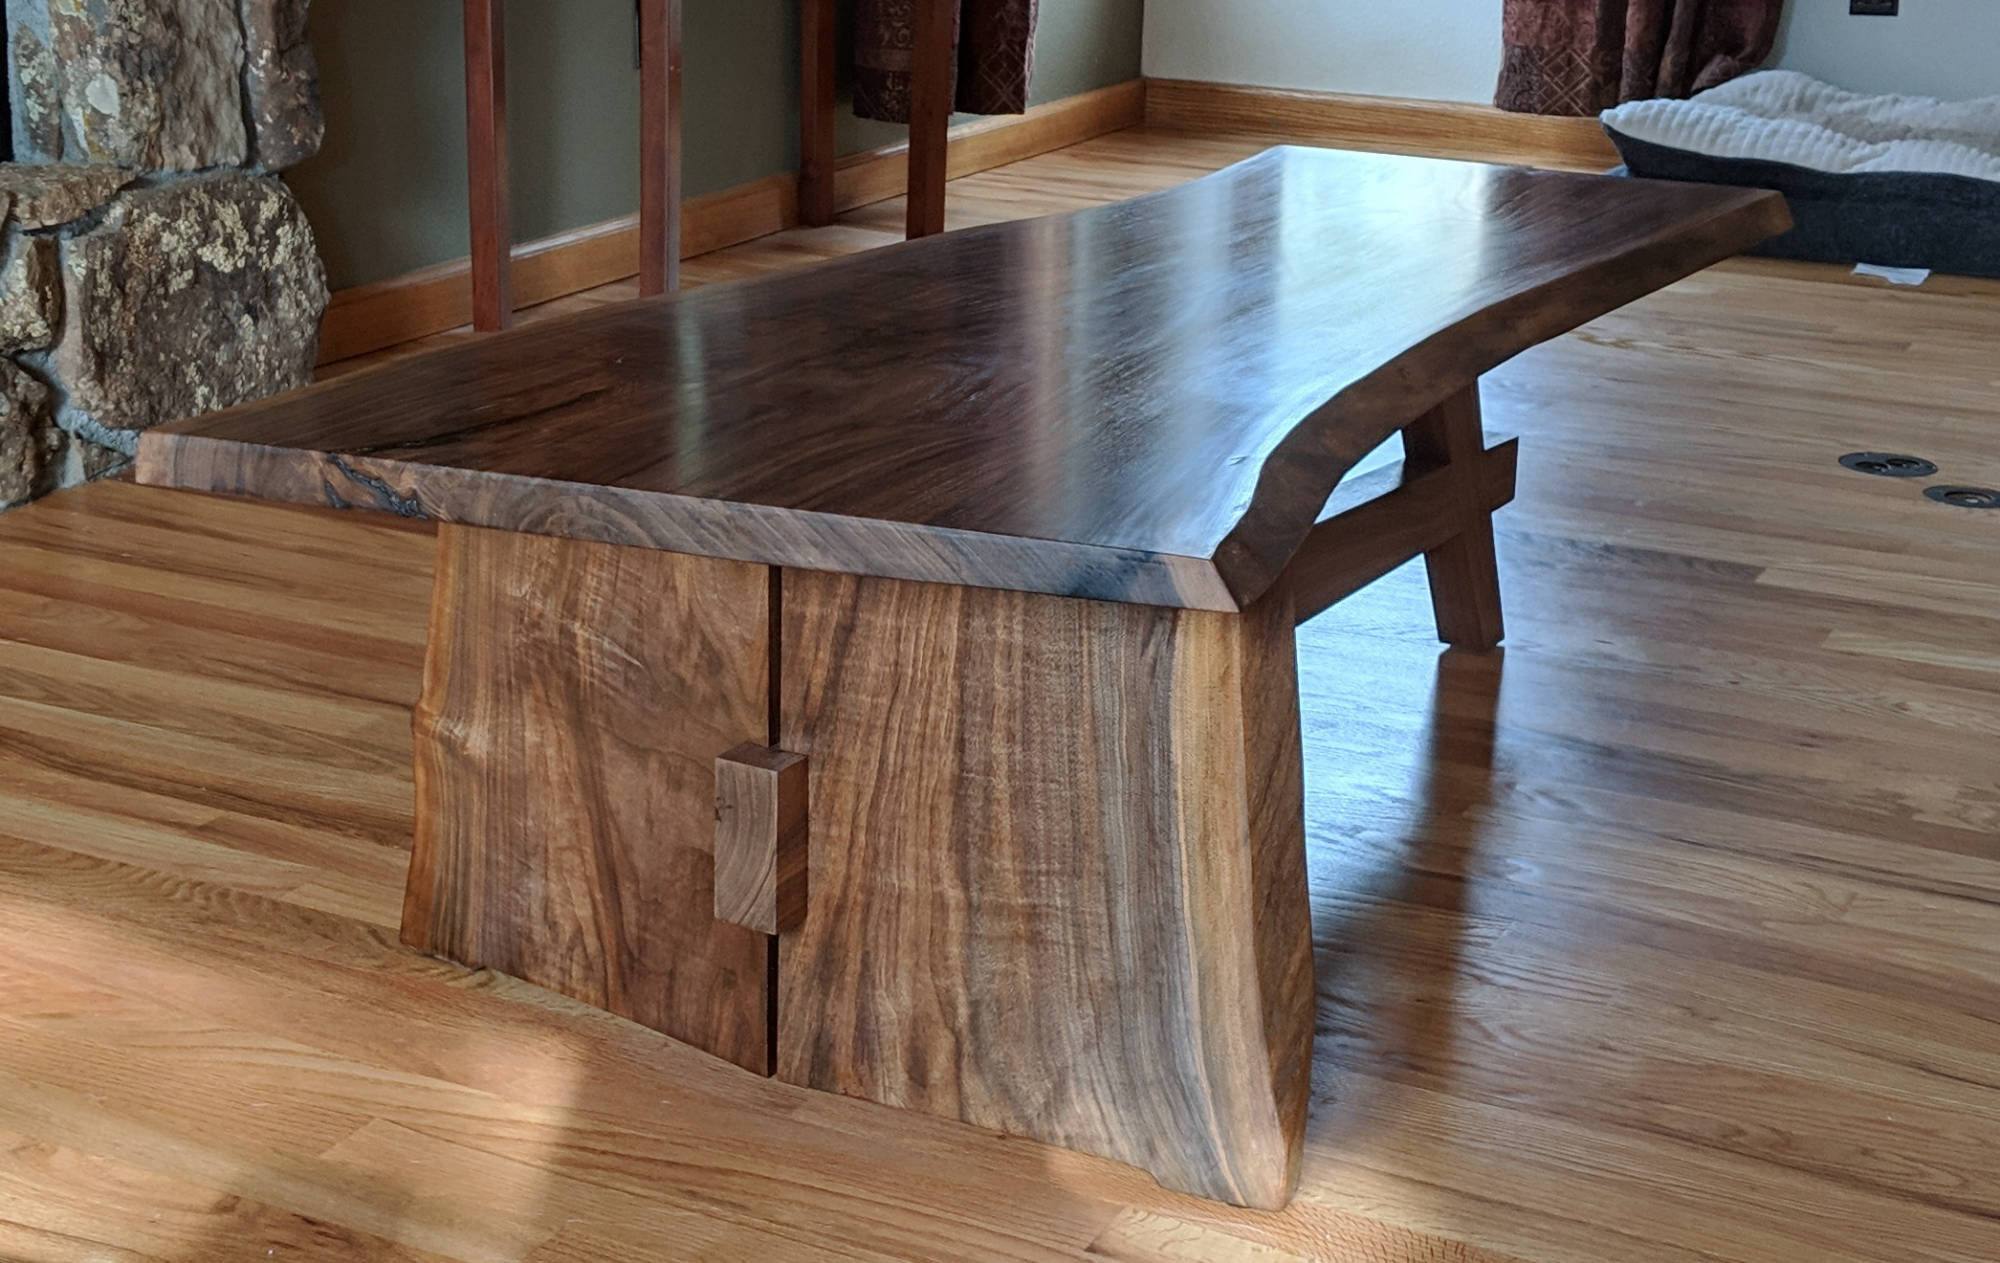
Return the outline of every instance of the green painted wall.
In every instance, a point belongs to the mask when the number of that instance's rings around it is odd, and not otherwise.
[[[360,284],[465,256],[467,249],[463,85],[458,3],[453,0],[317,0],[310,13],[327,122],[326,145],[317,157],[286,173],[313,222],[335,288]],[[509,121],[515,236],[527,240],[631,213],[637,206],[637,99],[632,0],[507,0]],[[687,191],[698,195],[796,167],[796,0],[685,0],[684,139]],[[1039,103],[1133,78],[1139,74],[1144,0],[1043,0],[1033,99]],[[864,149],[900,135],[900,129],[844,118],[842,150]]]

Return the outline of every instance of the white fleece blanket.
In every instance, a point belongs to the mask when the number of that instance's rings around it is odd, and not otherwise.
[[[1917,96],[1867,95],[1848,92],[1794,71],[1767,71],[1750,74],[1685,100],[1638,100],[1604,112],[1605,126],[1638,140],[1713,157],[1775,161],[1831,173],[1881,172],[1942,173],[2000,182],[2000,95],[1955,103]]]

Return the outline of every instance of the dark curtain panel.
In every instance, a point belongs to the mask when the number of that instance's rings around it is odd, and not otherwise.
[[[1784,0],[1505,0],[1503,17],[1505,54],[1495,103],[1505,110],[1554,115],[1592,115],[1625,101],[1658,97],[1686,97],[1759,67],[1773,49]]]
[[[1033,38],[1038,0],[959,0],[955,109],[981,115],[1025,112],[1033,58]],[[917,0],[855,0],[853,11],[854,112],[861,117],[894,122],[908,122],[911,58]]]

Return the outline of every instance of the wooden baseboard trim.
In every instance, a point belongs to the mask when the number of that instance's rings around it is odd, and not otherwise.
[[[956,179],[1083,142],[1100,135],[1140,125],[1146,119],[1147,82],[1135,79],[1032,107],[1025,114],[981,119],[952,128],[947,161],[947,179]],[[907,182],[908,143],[897,143],[838,159],[835,176],[835,206],[840,212],[903,195]]]
[[[463,259],[336,292],[332,297],[320,330],[319,363],[324,364],[462,326],[471,320],[470,262]],[[638,220],[634,214],[515,246],[512,253],[514,298],[518,306],[530,306],[638,274]],[[776,232],[797,223],[795,178],[786,173],[687,200],[683,209],[683,257],[691,257]]]
[[[469,262],[463,259],[334,293],[321,326],[319,363],[324,364],[466,325],[472,319]],[[1146,85],[1134,80],[1033,107],[1023,115],[982,119],[952,129],[948,173],[954,179],[1064,147],[1145,121]],[[515,246],[512,254],[514,302],[527,307],[636,275],[638,267],[638,217],[631,215]],[[687,200],[683,210],[683,257],[693,257],[793,227],[798,223],[795,175],[785,173]],[[836,206],[842,211],[901,195],[906,177],[908,145],[896,144],[842,158],[836,174]]]
[[[1179,80],[1147,79],[1145,117],[1147,126],[1188,132],[1266,135],[1323,142],[1354,149],[1509,162],[1582,170],[1602,170],[1618,163],[1618,155],[1596,119],[1526,115],[1472,103],[1391,98]]]

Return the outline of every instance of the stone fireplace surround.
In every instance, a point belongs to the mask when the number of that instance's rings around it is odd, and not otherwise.
[[[316,153],[323,131],[313,59],[306,38],[307,0],[5,0],[14,161],[0,169],[0,508],[118,468],[131,456],[139,430],[309,382],[328,291],[310,226],[277,172]]]

